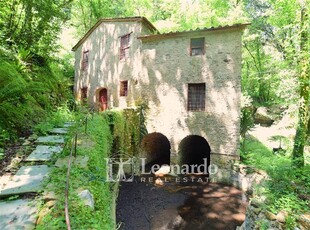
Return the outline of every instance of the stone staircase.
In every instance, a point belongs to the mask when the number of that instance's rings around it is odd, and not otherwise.
[[[37,194],[44,189],[44,181],[48,176],[53,166],[48,166],[51,159],[61,153],[63,150],[68,132],[69,127],[75,124],[72,122],[66,122],[62,128],[55,128],[49,131],[50,135],[38,137],[35,141],[36,148],[31,153],[24,161],[25,166],[20,167],[18,171],[14,175],[10,176],[5,175],[0,178],[0,229],[4,230],[15,229],[34,229],[36,224],[38,213],[38,204]]]

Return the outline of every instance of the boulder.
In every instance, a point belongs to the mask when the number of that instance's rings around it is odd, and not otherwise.
[[[310,213],[306,213],[308,214],[304,214],[299,217],[298,222],[300,224],[300,228],[303,230],[310,229]]]
[[[270,115],[268,112],[268,109],[265,107],[259,107],[256,111],[254,115],[254,121],[256,124],[260,124],[261,126],[268,127],[272,125],[274,121],[274,120]]]
[[[279,221],[281,223],[285,223],[285,221],[288,216],[288,212],[282,210],[282,211],[279,212],[276,216],[277,221]]]
[[[78,194],[78,195],[85,205],[90,207],[93,211],[94,209],[94,201],[93,196],[90,192],[89,190],[84,190],[82,191]]]

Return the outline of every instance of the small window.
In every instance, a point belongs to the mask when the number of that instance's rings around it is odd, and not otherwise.
[[[203,38],[193,38],[192,40],[191,38],[190,50],[190,54],[191,56],[202,55],[204,54],[205,39]]]
[[[205,83],[200,83],[198,84],[188,84],[188,111],[205,111],[205,89],[206,91]]]
[[[127,96],[128,94],[128,81],[121,81],[120,84],[120,96]]]
[[[87,98],[88,87],[87,89],[87,87],[83,87],[82,89],[81,87],[81,100],[82,102],[86,102]]]
[[[124,59],[129,57],[129,53],[130,41],[130,34],[126,34],[126,35],[120,37],[120,60]]]
[[[89,51],[85,51],[83,52],[82,61],[82,69],[83,71],[87,70],[88,66],[89,58]]]

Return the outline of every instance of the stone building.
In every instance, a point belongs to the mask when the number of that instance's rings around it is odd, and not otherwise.
[[[75,53],[75,95],[77,100],[86,100],[89,105],[94,106],[101,111],[107,109],[133,107],[139,100],[147,103],[149,107],[147,124],[148,132],[159,132],[166,136],[170,142],[172,154],[178,152],[180,142],[188,135],[202,136],[209,144],[211,148],[211,155],[228,158],[239,158],[239,139],[241,80],[241,40],[246,24],[241,24],[229,26],[160,34],[158,30],[144,17],[132,17],[128,18],[100,19],[72,49]]]

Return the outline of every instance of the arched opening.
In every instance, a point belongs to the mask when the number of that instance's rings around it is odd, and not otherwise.
[[[179,153],[180,165],[187,165],[192,166],[194,170],[191,172],[201,172],[201,169],[205,169],[207,170],[210,164],[210,154],[211,150],[210,146],[205,138],[201,136],[197,135],[189,135],[182,140],[179,145]],[[206,165],[204,167],[196,168],[198,167],[202,165]]]
[[[145,162],[146,164],[146,168],[151,167],[156,164],[161,165],[166,164],[170,165],[170,143],[167,137],[164,135],[160,133],[155,132],[147,135],[142,139],[141,144],[140,146],[142,155],[146,158]]]
[[[102,88],[99,92],[99,110],[101,111],[105,111],[108,107],[108,101],[107,90],[106,88]]]

